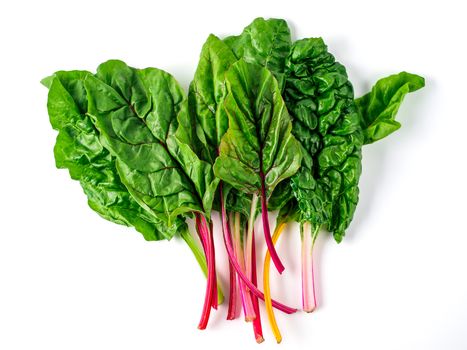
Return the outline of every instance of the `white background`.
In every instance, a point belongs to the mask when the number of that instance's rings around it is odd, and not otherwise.
[[[346,66],[357,96],[367,91],[378,78],[403,70],[424,75],[427,87],[406,97],[398,117],[404,127],[387,139],[364,148],[360,202],[354,220],[343,243],[337,246],[327,234],[320,237],[316,262],[319,309],[314,314],[277,315],[284,338],[281,349],[467,349],[467,218],[465,156],[467,135],[466,13],[457,2],[395,1],[374,2],[348,1],[154,1],[5,1],[0,6],[1,118],[0,135],[0,349],[70,349],[156,349],[160,348],[257,349],[250,325],[240,321],[225,321],[226,305],[213,315],[207,331],[196,330],[204,298],[205,281],[188,248],[179,240],[146,243],[135,230],[107,222],[89,209],[79,184],[69,178],[67,171],[55,169],[52,150],[56,133],[50,128],[46,108],[47,90],[39,84],[40,79],[60,69],[95,69],[100,62],[117,57],[136,67],[156,66],[172,73],[186,89],[194,72],[202,44],[210,32],[220,35],[237,34],[257,16],[287,18],[295,39],[310,36],[323,36],[334,56]],[[299,228],[291,226],[278,247],[287,267],[283,277],[274,277],[273,294],[291,305],[300,306]],[[265,338],[262,348],[278,348],[263,314]],[[225,272],[225,260],[218,245],[219,264]]]

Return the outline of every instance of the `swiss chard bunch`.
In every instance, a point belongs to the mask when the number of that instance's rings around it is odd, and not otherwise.
[[[187,95],[171,75],[157,68],[135,69],[115,60],[102,63],[95,74],[84,71],[60,71],[42,81],[50,89],[47,104],[52,127],[59,132],[54,150],[57,168],[68,168],[71,178],[80,181],[91,208],[107,220],[133,227],[148,240],[170,239],[179,234],[189,246],[207,278],[206,294],[198,328],[205,329],[212,309],[224,300],[216,273],[212,209],[220,212],[224,244],[229,258],[229,300],[227,319],[238,318],[238,298],[246,320],[252,323],[256,341],[263,342],[263,335],[258,300],[264,300],[268,318],[277,342],[282,340],[273,312],[273,307],[291,314],[296,310],[270,298],[269,269],[271,259],[279,273],[285,269],[274,246],[288,221],[300,222],[302,277],[302,308],[309,313],[317,307],[314,290],[313,245],[320,231],[330,232],[339,243],[352,220],[358,201],[358,185],[361,172],[362,147],[386,137],[401,126],[394,118],[406,94],[424,87],[424,78],[404,72],[378,80],[370,92],[356,100],[344,66],[335,60],[321,38],[308,38],[293,42],[286,21],[257,18],[239,35],[221,39],[211,34],[202,48],[199,63]],[[268,250],[264,259],[263,292],[258,288],[254,221],[261,215],[263,234]],[[276,225],[272,235],[268,213],[279,209]],[[190,234],[186,219],[194,219],[196,234]]]

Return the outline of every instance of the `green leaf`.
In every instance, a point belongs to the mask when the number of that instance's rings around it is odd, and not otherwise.
[[[300,146],[291,133],[291,121],[274,76],[265,68],[239,60],[226,73],[227,94],[222,104],[229,119],[229,128],[222,139],[220,147],[220,154],[214,165],[214,172],[220,179],[230,184],[239,190],[252,194],[260,192],[262,180],[264,180],[266,190],[270,194],[278,183],[294,174],[299,169],[301,158]]]
[[[286,21],[279,19],[270,19],[256,18],[249,26],[245,28],[242,34],[238,36],[232,36],[224,39],[224,42],[231,47],[238,59],[243,58],[245,61],[263,66],[270,70],[274,75],[279,83],[280,90],[282,90],[284,82],[284,78],[285,60],[290,50],[291,42],[290,32]],[[269,210],[276,210],[283,206],[292,196],[289,182],[285,183],[281,183],[274,191],[269,201],[268,206]]]
[[[169,224],[179,215],[189,212],[197,211],[209,216],[214,191],[218,180],[214,178],[210,164],[200,161],[193,151],[199,146],[195,143],[188,145],[192,136],[192,131],[184,93],[174,78],[169,74],[159,69],[149,68],[141,70],[132,68],[120,61],[109,61],[99,66],[96,76],[88,76],[85,82],[89,103],[89,113],[94,119],[97,127],[101,133],[101,142],[117,159],[117,169],[123,182],[137,202],[157,216],[167,217]]]
[[[286,179],[278,184],[275,188],[270,197],[268,203],[268,211],[280,210],[283,206],[287,205],[287,203],[295,197],[292,190],[291,185],[290,179]]]
[[[274,75],[279,83],[279,86],[282,91],[284,77],[285,59],[289,53],[291,45],[291,35],[286,21],[281,19],[271,19],[257,18],[238,36],[231,36],[224,39],[224,41],[232,50],[238,59],[242,58],[247,62],[257,64],[270,70]]]
[[[395,120],[396,115],[401,104],[406,94],[422,88],[425,84],[424,78],[417,75],[405,72],[379,79],[370,92],[359,98],[355,101],[361,115],[361,122],[365,137],[364,144],[370,144],[383,138],[400,128],[401,124]]]
[[[49,76],[48,76],[44,78],[40,81],[40,83],[49,89],[50,89],[52,83],[54,78],[56,77],[53,75]]]
[[[79,181],[88,198],[88,205],[103,218],[116,223],[134,227],[148,240],[170,239],[177,230],[177,226],[169,227],[151,215],[137,204],[120,180],[115,165],[115,160],[99,141],[99,135],[91,120],[87,115],[87,101],[84,81],[91,73],[84,71],[61,71],[46,79],[45,85],[49,86],[49,90],[47,106],[51,124],[59,132],[54,149],[54,153],[57,167],[68,169],[72,178]]]
[[[218,148],[222,137],[228,128],[228,118],[225,114],[224,110],[218,107],[225,94],[225,73],[229,68],[237,59],[227,45],[214,35],[210,35],[203,46],[198,65],[194,78],[190,85],[188,98],[190,111],[197,123],[195,127],[202,128],[198,132],[200,139],[205,140],[205,145],[208,154],[207,159],[213,164],[218,152]]]
[[[294,221],[299,221],[300,219],[300,210],[296,201],[296,200],[292,199],[291,200],[284,204],[280,209],[278,215],[276,219],[276,226],[280,225],[280,224],[289,222]]]
[[[353,89],[349,81],[344,67],[334,59],[321,38],[310,38],[294,42],[286,63],[286,85],[284,93],[286,104],[293,118],[293,133],[300,143],[303,155],[302,166],[299,171],[291,180],[292,188],[299,207],[302,222],[310,221],[316,225],[326,225],[337,241],[341,240],[352,219],[358,200],[358,183],[361,171],[361,150],[363,139],[359,118],[353,98]]]

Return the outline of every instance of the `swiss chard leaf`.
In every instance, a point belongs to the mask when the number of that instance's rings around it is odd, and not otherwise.
[[[241,59],[230,67],[226,74],[227,94],[221,104],[229,118],[229,127],[222,139],[220,147],[220,154],[214,165],[214,169],[216,176],[244,193],[252,194],[252,201],[259,194],[261,201],[261,209],[264,234],[267,246],[277,270],[281,273],[284,269],[272,242],[267,211],[267,200],[278,183],[294,174],[299,169],[301,158],[300,146],[291,133],[291,121],[278,87],[276,79],[268,69],[245,61]]]
[[[281,182],[276,186],[269,199],[268,204],[268,210],[272,211],[279,210],[291,200],[295,197],[294,196],[291,186],[290,178]]]
[[[68,169],[72,178],[79,181],[88,199],[89,206],[101,216],[109,221],[133,227],[143,235],[146,240],[170,239],[177,230],[176,225],[169,227],[140,207],[127,190],[120,180],[115,165],[115,160],[99,141],[99,134],[87,114],[88,104],[84,85],[84,81],[91,73],[84,71],[60,71],[49,77],[42,82],[49,87],[47,107],[52,127],[59,132],[54,149],[54,153],[57,167]]]
[[[364,144],[370,144],[383,138],[400,128],[401,124],[394,119],[402,102],[406,94],[417,90],[425,86],[424,78],[417,75],[405,72],[401,72],[378,80],[370,92],[359,98],[355,101],[361,116],[361,123],[364,134]]]
[[[212,165],[217,156],[221,139],[228,127],[228,118],[225,114],[225,110],[218,107],[225,94],[225,73],[237,59],[227,45],[214,35],[210,35],[203,46],[198,65],[194,78],[190,85],[188,97],[190,111],[200,128],[198,135],[201,133],[200,139],[205,141],[208,156],[207,159]]]
[[[358,182],[361,171],[361,150],[363,139],[359,118],[353,99],[353,89],[347,78],[345,68],[334,59],[321,38],[311,38],[297,41],[293,45],[286,64],[286,85],[284,93],[287,106],[294,119],[293,126],[293,133],[300,142],[304,156],[301,169],[291,180],[293,190],[299,206],[302,221],[309,221],[320,226],[325,224],[338,242],[343,238],[346,229],[351,222],[358,200]]]
[[[295,199],[291,199],[283,205],[281,207],[278,213],[278,215],[276,219],[276,226],[280,225],[280,224],[289,222],[294,221],[300,221],[300,210],[298,207],[297,201]]]
[[[132,68],[120,61],[109,61],[99,66],[96,76],[88,76],[85,83],[89,102],[89,112],[101,134],[101,141],[117,159],[117,168],[123,182],[138,203],[158,216],[165,218],[171,223],[178,215],[195,211],[209,216],[214,193],[218,180],[213,177],[211,166],[207,163],[199,160],[194,152],[200,146],[194,143],[189,146],[185,142],[192,142],[192,123],[189,118],[184,93],[172,76],[165,72],[154,68],[140,70]]]
[[[265,67],[273,73],[279,84],[280,89],[282,90],[284,79],[285,60],[290,51],[291,43],[291,35],[286,21],[281,19],[271,19],[257,18],[248,26],[244,30],[239,36],[231,36],[224,39],[224,41],[232,50],[238,59],[242,58],[247,62],[256,64]]]
[[[259,194],[263,182],[269,195],[278,183],[294,174],[299,169],[301,158],[300,146],[291,132],[291,121],[278,87],[277,82],[268,69],[246,62],[242,59],[232,65],[226,74],[227,95],[223,101],[222,106],[229,117],[229,127],[222,139],[220,147],[220,154],[214,165],[214,172],[218,177],[240,190],[250,194]]]
[[[191,82],[188,96],[190,113],[194,116],[194,120],[197,120],[199,138],[204,141],[207,151],[199,154],[207,154],[206,160],[213,164],[218,155],[221,139],[227,130],[229,121],[224,108],[219,108],[226,93],[225,80],[225,73],[237,59],[230,48],[221,40],[214,35],[210,35],[203,46],[198,65],[193,81]],[[225,183],[223,187],[226,208],[228,211],[239,212],[248,217],[250,213],[251,197],[241,192]],[[220,209],[219,197],[216,197],[215,208]]]

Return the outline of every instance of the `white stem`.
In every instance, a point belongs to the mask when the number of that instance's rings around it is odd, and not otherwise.
[[[302,252],[301,250],[302,264],[302,300],[303,310],[306,312],[312,312],[316,307],[316,302],[314,286],[313,256],[313,245],[316,234],[312,233],[311,226],[310,222],[305,222],[301,228]]]
[[[257,194],[253,194],[252,196],[250,212],[248,223],[246,238],[245,251],[245,256],[246,274],[251,281],[252,277],[252,255],[253,235],[255,216],[258,199],[259,198]]]

